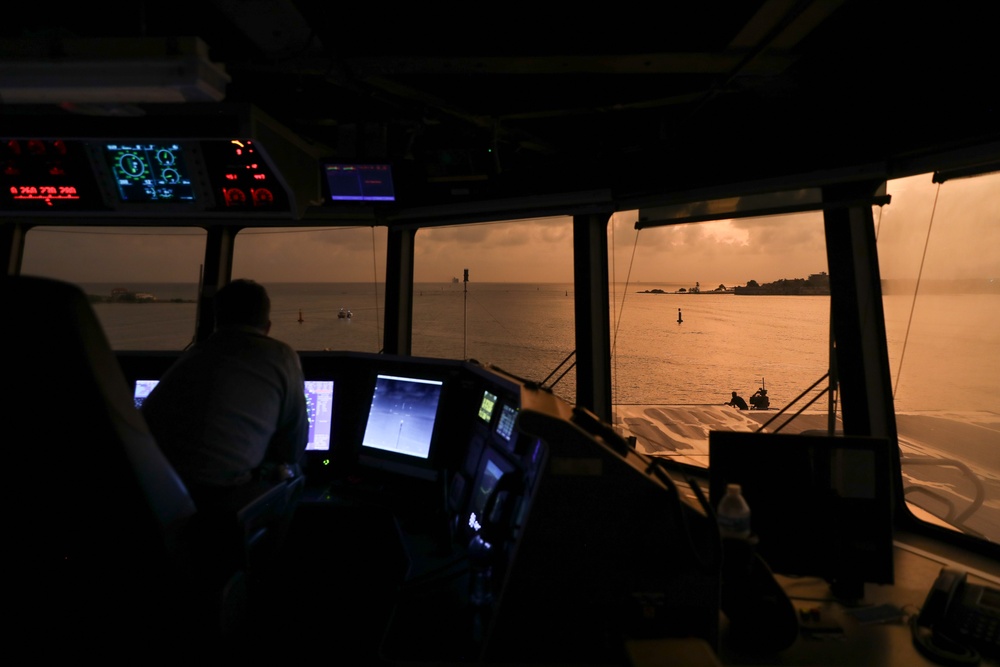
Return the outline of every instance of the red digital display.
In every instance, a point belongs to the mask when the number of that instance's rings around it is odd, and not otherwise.
[[[42,201],[51,206],[58,200],[80,200],[80,196],[76,187],[71,185],[22,185],[9,187],[12,200],[35,201]]]
[[[8,138],[0,141],[0,209],[18,211],[49,211],[58,210],[103,209],[92,172],[81,144],[57,139]]]
[[[210,175],[215,181],[216,192],[222,195],[218,200],[226,210],[251,209],[259,211],[282,211],[288,208],[288,198],[263,157],[258,152],[254,140],[234,139],[227,142],[219,142],[205,145],[212,163],[222,167],[221,171]]]

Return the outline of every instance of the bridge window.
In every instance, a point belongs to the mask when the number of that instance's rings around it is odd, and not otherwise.
[[[37,226],[27,233],[21,273],[61,279],[78,285],[88,294],[112,347],[119,350],[178,350],[188,345],[194,339],[200,266],[203,260],[206,234],[203,230],[190,228],[66,227]]]
[[[831,403],[827,375],[830,364],[830,303],[823,216],[818,212],[635,228],[638,211],[616,213],[609,226],[613,407],[615,425],[627,436],[635,436],[638,451],[696,465],[707,465],[709,430],[756,430],[788,405],[792,408],[767,428],[773,430],[801,409],[804,413],[782,428],[787,432],[826,428]],[[726,406],[735,391],[749,409]]]
[[[245,229],[237,235],[234,249],[233,278],[251,278],[267,286],[272,302],[271,335],[301,351],[336,350],[367,352],[381,352],[384,318],[386,231],[384,227],[325,227],[321,228],[263,228]]]
[[[412,352],[419,356],[480,360],[524,378],[554,386],[553,392],[572,403],[576,401],[576,375],[572,368],[574,347],[573,230],[571,217],[550,218],[422,229],[416,235]]]
[[[891,204],[874,211],[890,364],[906,499],[918,515],[935,517],[964,532],[1000,541],[1000,488],[997,484],[997,398],[1000,393],[1000,225],[996,224],[1000,206],[1000,173],[933,184],[931,173],[888,182]]]

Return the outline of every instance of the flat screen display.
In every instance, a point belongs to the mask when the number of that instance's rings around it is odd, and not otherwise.
[[[497,424],[496,431],[504,440],[509,442],[512,436],[517,414],[517,408],[509,404],[504,404],[502,407],[500,417]]]
[[[472,492],[467,520],[468,529],[473,532],[477,532],[481,530],[485,520],[484,515],[487,503],[497,486],[501,477],[512,470],[512,466],[493,451],[487,451],[481,460],[481,464]]]
[[[146,397],[158,383],[159,379],[140,379],[135,381],[134,392],[134,401],[136,409],[141,407]]]
[[[330,380],[306,380],[304,387],[309,425],[309,432],[306,451],[326,451],[330,449],[333,415],[333,396],[334,382]],[[135,381],[134,392],[134,401],[136,408],[141,408],[145,399],[158,383],[159,379],[140,379]]]
[[[362,442],[362,449],[383,451],[423,460],[429,459],[437,410],[441,395],[443,382],[438,380],[380,374],[376,378],[372,400]]]
[[[391,164],[369,164],[337,163],[323,165],[328,196],[331,201],[354,201],[391,202],[396,200]]]
[[[330,447],[333,413],[334,382],[330,380],[305,380],[305,392],[308,418],[309,422],[309,436],[306,451],[328,451]]]
[[[496,395],[486,390],[483,393],[478,413],[478,417],[487,424],[491,421],[493,412],[496,405],[497,399]]]
[[[104,156],[117,189],[117,195],[120,203],[166,203],[193,202],[197,197],[185,150],[180,144],[167,142],[162,143],[130,142],[126,143],[109,143],[104,145]]]

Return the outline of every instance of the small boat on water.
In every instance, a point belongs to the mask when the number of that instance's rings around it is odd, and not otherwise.
[[[338,313],[338,319],[348,319],[352,318],[352,311],[343,309],[342,307]]]

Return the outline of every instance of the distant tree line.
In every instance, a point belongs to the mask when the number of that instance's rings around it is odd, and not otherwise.
[[[825,272],[811,275],[807,278],[783,279],[768,283],[759,284],[754,280],[749,280],[745,287],[735,287],[735,293],[739,295],[755,295],[759,294],[768,295],[830,295],[829,277]]]

